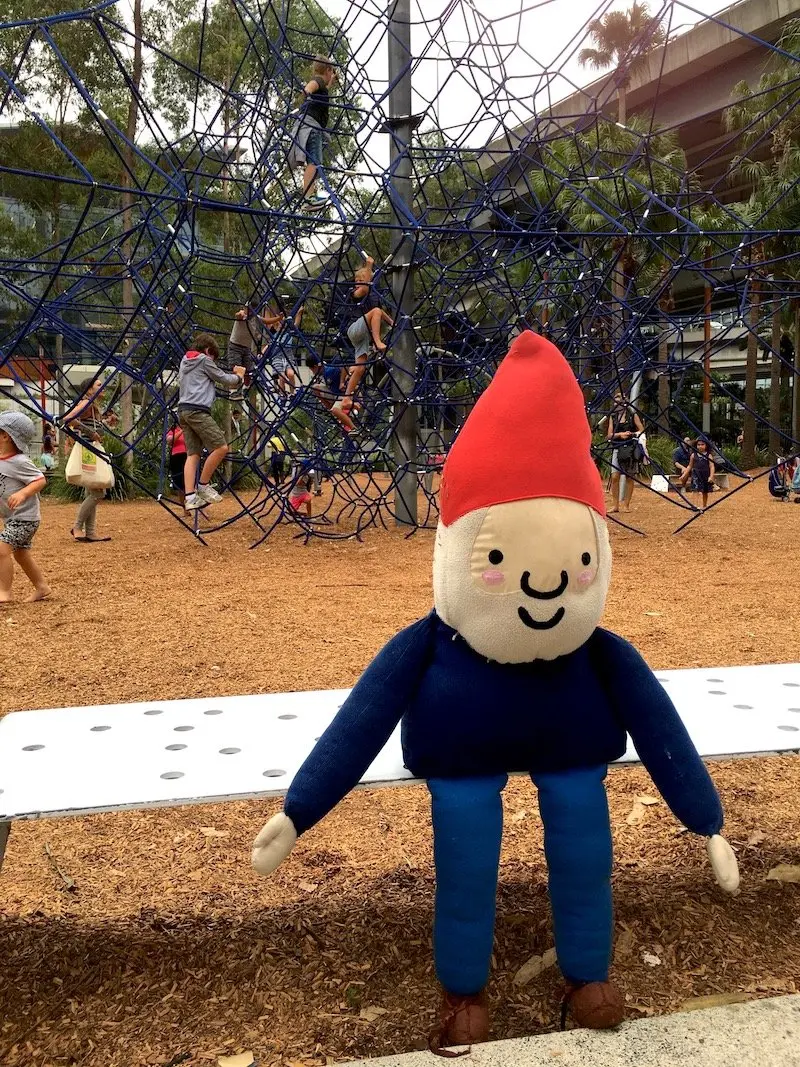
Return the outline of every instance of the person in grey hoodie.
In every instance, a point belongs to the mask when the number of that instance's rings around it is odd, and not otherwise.
[[[214,400],[216,383],[231,389],[241,387],[245,376],[245,367],[234,365],[232,374],[222,370],[215,361],[219,358],[219,349],[213,336],[203,332],[194,338],[194,348],[186,352],[180,364],[179,383],[178,419],[184,434],[187,452],[184,475],[186,493],[185,510],[194,510],[222,500],[220,495],[210,484],[213,474],[226,457],[230,450],[223,431],[210,413]],[[197,475],[202,451],[205,446],[208,453],[197,485]]]

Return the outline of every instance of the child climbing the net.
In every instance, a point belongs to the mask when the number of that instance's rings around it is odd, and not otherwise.
[[[300,346],[300,332],[304,309],[302,304],[297,310],[293,319],[280,316],[270,317],[266,315],[261,319],[273,333],[273,339],[262,348],[262,357],[266,358],[271,366],[273,382],[278,392],[285,396],[292,396],[295,392],[298,382],[296,371]]]
[[[213,336],[203,332],[194,338],[194,347],[184,355],[179,368],[179,387],[178,420],[184,435],[187,455],[184,470],[185,498],[184,507],[189,512],[220,501],[223,497],[210,485],[213,475],[230,450],[223,431],[211,414],[216,384],[232,389],[241,387],[245,377],[245,366],[235,364],[231,374],[217,366],[220,351]],[[203,447],[209,452],[197,483],[197,476]],[[228,359],[237,354],[238,343],[234,342],[232,338],[228,351]]]
[[[304,166],[303,183],[303,206],[308,210],[320,210],[329,204],[328,197],[316,192],[319,167],[324,166],[324,151],[329,138],[328,130],[330,90],[338,77],[334,64],[326,56],[318,55],[314,59],[310,78],[304,87],[300,115],[291,132],[292,147],[289,161],[295,166]]]
[[[369,356],[385,352],[387,347],[381,336],[382,325],[386,324],[392,327],[395,321],[382,309],[380,298],[373,284],[374,270],[374,259],[367,255],[365,265],[354,272],[354,287],[350,295],[346,312],[346,334],[354,349],[354,362],[350,367],[342,401],[342,410],[349,414],[354,406],[354,395],[365,373]]]
[[[41,600],[50,595],[51,590],[42,572],[31,555],[31,545],[41,519],[39,495],[46,484],[45,476],[33,463],[27,454],[35,434],[34,423],[22,412],[2,412],[0,416],[0,515],[4,524],[0,536],[0,603],[9,603],[12,598],[13,564],[15,560],[33,585],[33,592],[25,599],[29,602]]]
[[[343,409],[342,404],[343,379],[346,374],[346,367],[332,363],[324,363],[316,354],[310,353],[307,358],[307,364],[312,371],[311,390],[317,399],[341,425],[346,433],[350,434],[355,428],[353,421]]]

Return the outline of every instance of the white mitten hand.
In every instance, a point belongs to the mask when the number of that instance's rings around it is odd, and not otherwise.
[[[290,818],[285,813],[281,812],[272,817],[261,830],[255,839],[251,855],[252,866],[260,875],[267,875],[273,872],[289,854],[297,841],[297,832]]]
[[[707,839],[706,845],[708,855],[715,878],[719,886],[725,891],[731,894],[738,893],[740,880],[738,863],[735,853],[726,839],[719,835],[715,835]]]

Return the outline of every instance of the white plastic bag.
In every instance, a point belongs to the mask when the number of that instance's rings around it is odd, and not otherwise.
[[[90,489],[103,490],[112,489],[115,483],[113,470],[108,461],[107,454],[101,450],[97,454],[77,441],[73,446],[68,458],[65,470],[65,476],[68,483]]]

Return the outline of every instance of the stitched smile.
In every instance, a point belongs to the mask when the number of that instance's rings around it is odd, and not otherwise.
[[[518,613],[520,618],[523,623],[530,628],[537,630],[546,630],[555,627],[562,619],[565,613],[564,608],[560,607],[554,615],[548,620],[541,622],[533,619],[524,607],[518,607]]]
[[[529,584],[530,572],[527,571],[522,574],[520,585],[523,592],[528,596],[535,599],[544,600],[554,599],[558,597],[566,590],[568,583],[568,574],[566,570],[562,570],[559,586],[554,590],[543,592],[535,589]]]

